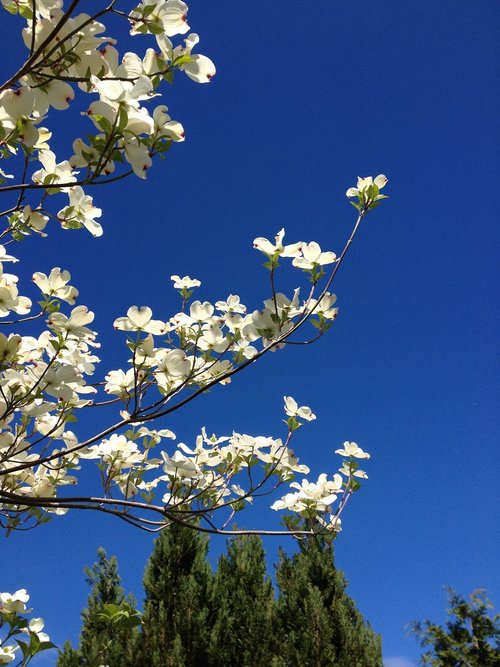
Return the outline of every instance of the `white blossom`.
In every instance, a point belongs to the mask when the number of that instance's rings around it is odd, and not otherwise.
[[[94,313],[90,311],[86,306],[81,305],[72,310],[69,318],[62,313],[58,312],[51,314],[47,321],[48,326],[56,331],[65,332],[74,338],[88,339],[92,340],[96,334],[85,326],[94,320]]]
[[[313,414],[311,409],[307,406],[299,407],[297,403],[293,398],[289,396],[284,396],[285,406],[285,413],[291,417],[295,417],[309,421],[316,419],[316,415]]]
[[[27,593],[26,589],[18,589],[14,594],[6,593],[0,593],[0,610],[6,612],[24,612],[27,610],[26,605],[30,597]]]
[[[294,258],[292,264],[297,267],[306,270],[310,270],[317,266],[327,265],[336,261],[336,255],[332,252],[322,252],[318,243],[314,242],[302,243],[301,250],[302,255]]]
[[[38,158],[44,167],[33,174],[32,179],[35,183],[55,185],[59,183],[67,184],[76,181],[76,177],[68,160],[57,163],[55,154],[49,150],[40,150]]]
[[[33,275],[32,280],[42,292],[44,294],[51,297],[55,297],[64,301],[70,304],[74,304],[78,295],[78,290],[74,287],[67,284],[71,278],[69,271],[60,269],[59,267],[55,267],[51,271],[48,277],[44,274],[36,271]]]
[[[168,328],[165,322],[152,319],[152,310],[146,306],[137,307],[133,306],[128,309],[126,317],[117,318],[114,322],[114,328],[125,331],[142,331],[150,333],[154,335],[160,335],[166,332]]]
[[[282,242],[285,235],[285,230],[282,228],[275,237],[275,241],[274,243],[263,237],[259,237],[253,240],[253,247],[271,257],[276,254],[282,257],[296,257],[300,256],[302,246],[302,242],[297,243],[284,246]]]
[[[383,187],[387,184],[388,180],[386,176],[381,174],[374,179],[371,177],[358,177],[357,182],[357,186],[349,188],[346,193],[347,198],[358,196],[361,193],[368,189],[372,185],[376,185],[380,191]]]
[[[178,290],[188,289],[192,289],[201,286],[201,281],[197,280],[198,279],[193,279],[188,276],[181,277],[177,275],[172,275],[171,278],[174,284],[173,285],[174,289],[180,289]]]
[[[345,456],[357,458],[370,458],[370,454],[365,452],[354,442],[350,442],[346,441],[344,444],[343,449],[339,449],[335,450],[335,453]]]
[[[83,226],[95,237],[101,236],[103,232],[101,225],[95,221],[95,217],[100,217],[102,213],[101,209],[94,206],[92,197],[84,193],[83,189],[79,186],[75,186],[67,189],[69,196],[69,205],[61,210],[58,214],[59,219],[63,228],[68,228],[76,226]]]

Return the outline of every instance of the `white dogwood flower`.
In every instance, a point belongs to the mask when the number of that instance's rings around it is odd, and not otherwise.
[[[38,158],[44,167],[33,174],[32,179],[35,183],[44,184],[70,183],[77,181],[71,166],[68,160],[57,163],[55,154],[49,150],[39,150],[38,154]]]
[[[189,56],[190,60],[180,66],[180,69],[185,72],[189,78],[198,83],[209,83],[216,73],[215,65],[211,59],[201,54],[192,54],[191,52],[195,45],[199,43],[199,36],[193,33],[186,38],[184,47],[176,47],[173,52],[173,58],[181,56]]]
[[[156,335],[160,335],[164,333],[168,330],[167,324],[162,321],[152,319],[152,310],[147,306],[131,306],[127,312],[127,316],[118,318],[114,322],[114,328],[123,331],[142,331]]]
[[[223,312],[232,313],[246,313],[246,306],[240,302],[240,297],[237,295],[229,295],[225,301],[217,301],[214,306],[219,310]]]
[[[58,218],[63,228],[85,227],[94,237],[98,237],[102,235],[103,231],[101,225],[94,220],[102,215],[102,210],[94,206],[92,197],[84,193],[83,189],[79,186],[74,186],[66,190],[69,194],[69,205],[58,212]]]
[[[153,112],[153,119],[156,137],[165,137],[177,142],[181,142],[185,140],[185,134],[183,126],[178,121],[172,120],[168,113],[168,107],[164,105],[158,105]]]
[[[60,299],[70,304],[74,304],[78,295],[78,290],[74,287],[67,284],[71,278],[69,271],[60,269],[59,267],[55,267],[51,271],[48,277],[43,273],[39,272],[34,272],[32,279],[43,294]]]
[[[370,454],[364,451],[354,442],[350,442],[346,441],[344,444],[343,449],[339,449],[335,450],[335,453],[345,456],[357,458],[361,458],[366,459],[370,458]]]
[[[87,338],[92,339],[97,335],[85,326],[94,320],[94,313],[90,311],[86,306],[82,305],[73,309],[69,318],[64,314],[59,312],[51,314],[47,321],[48,327],[57,331],[68,333],[72,337],[85,339]]]
[[[40,642],[46,642],[50,641],[49,635],[42,631],[44,627],[44,622],[43,618],[34,618],[29,621],[28,629],[24,631],[30,633],[35,634]]]
[[[125,158],[129,163],[137,176],[142,179],[146,179],[146,171],[152,166],[152,160],[150,156],[148,147],[139,141],[137,137],[134,137],[125,139],[124,146]]]
[[[358,177],[357,182],[357,186],[349,188],[346,193],[346,196],[350,198],[357,196],[368,188],[372,185],[376,185],[380,191],[383,187],[387,184],[388,180],[386,176],[381,174],[374,179],[371,177]]]
[[[301,242],[284,246],[283,243],[283,239],[285,235],[285,230],[283,227],[275,237],[274,243],[263,237],[256,238],[253,242],[253,247],[271,257],[277,254],[282,257],[298,257],[300,256],[303,243]]]
[[[26,589],[18,589],[14,594],[6,593],[0,593],[0,609],[5,612],[14,612],[18,613],[27,611],[26,604],[30,597],[27,593]]]
[[[169,278],[174,282],[173,287],[180,290],[187,289],[192,289],[201,286],[201,281],[197,280],[198,279],[193,279],[188,276],[181,277],[177,275],[173,275]]]
[[[316,415],[313,414],[311,408],[307,406],[303,406],[299,407],[297,403],[293,398],[289,396],[284,397],[285,404],[284,408],[285,412],[288,416],[295,417],[309,421],[316,419]]]
[[[336,261],[336,254],[332,252],[322,252],[319,244],[313,241],[309,243],[303,243],[301,247],[302,255],[294,258],[292,262],[293,266],[306,270],[310,270],[317,266],[327,265]]]
[[[1,639],[0,641],[0,665],[6,665],[12,662],[16,659],[15,652],[20,647],[12,645],[1,645]]]
[[[208,302],[201,303],[198,299],[192,303],[190,307],[190,315],[192,319],[198,322],[202,322],[207,321],[211,319],[214,312],[214,306]]]
[[[368,475],[365,471],[358,469],[351,469],[349,462],[343,461],[342,466],[338,471],[348,477],[355,477],[364,479],[368,479]]]

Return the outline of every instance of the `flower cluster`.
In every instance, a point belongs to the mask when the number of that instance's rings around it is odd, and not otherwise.
[[[103,383],[87,384],[98,364],[96,334],[90,327],[95,315],[85,306],[75,305],[78,295],[68,271],[55,267],[48,275],[35,271],[32,281],[42,294],[41,311],[31,316],[32,300],[18,296],[15,276],[5,278],[7,294],[2,300],[5,317],[14,313],[29,319],[46,316],[47,329],[37,336],[0,335],[1,384],[0,413],[0,491],[11,510],[8,526],[14,526],[23,512],[38,522],[45,512],[63,514],[68,508],[58,494],[60,487],[77,484],[76,473],[82,460],[98,460],[105,494],[116,488],[126,500],[139,497],[151,504],[159,492],[164,508],[192,507],[241,509],[252,498],[253,490],[273,476],[277,485],[309,471],[287,446],[293,432],[304,422],[316,419],[310,407],[300,406],[291,396],[285,397],[287,440],[236,433],[222,438],[208,437],[203,430],[193,449],[180,442],[175,451],[151,456],[151,450],[165,439],[176,438],[168,428],[152,429],[142,424],[166,415],[175,409],[181,392],[199,392],[214,384],[226,384],[239,367],[255,359],[269,349],[284,345],[289,334],[309,319],[315,324],[336,318],[337,310],[330,307],[336,298],[327,292],[313,299],[315,285],[306,300],[300,302],[298,287],[290,298],[277,291],[264,301],[262,310],[249,311],[236,294],[214,303],[191,299],[193,290],[202,285],[200,280],[172,275],[173,286],[181,294],[183,310],[165,320],[154,319],[149,306],[131,306],[126,315],[115,320],[114,327],[128,334],[127,344],[132,354],[129,369],[109,370]],[[98,394],[103,390],[115,402],[122,403],[122,433],[118,424],[107,437],[80,441],[71,428],[77,411],[99,403]],[[252,480],[245,490],[235,478],[245,469]],[[313,244],[297,243],[292,257],[294,261],[303,257],[302,249]],[[0,253],[4,262],[16,261],[1,245]],[[36,505],[22,505],[21,499],[41,499]],[[14,496],[20,499],[16,508],[8,498]],[[260,478],[255,470],[260,463]]]
[[[12,594],[6,592],[0,593],[0,630],[4,627],[7,631],[4,640],[0,635],[0,665],[6,665],[11,663],[19,657],[20,652],[22,656],[22,665],[27,664],[32,657],[40,652],[54,647],[48,635],[43,631],[44,623],[43,618],[33,618],[29,620],[25,616],[31,612],[26,605],[29,599],[26,589],[21,589]]]
[[[47,329],[37,336],[0,335],[0,425],[0,494],[9,530],[23,520],[43,521],[47,514],[64,514],[71,505],[58,490],[77,483],[81,461],[96,460],[99,466],[104,496],[113,507],[123,508],[118,497],[140,509],[148,508],[170,518],[178,511],[194,516],[226,508],[230,518],[244,507],[266,483],[276,488],[289,481],[294,490],[273,504],[273,509],[286,509],[315,520],[320,527],[338,531],[344,502],[366,476],[353,459],[368,457],[356,444],[347,442],[337,452],[348,459],[332,480],[322,473],[316,482],[294,480],[310,471],[288,446],[297,428],[317,418],[309,406],[300,406],[291,396],[284,396],[286,439],[237,433],[224,437],[208,436],[204,429],[192,448],[181,442],[174,449],[152,453],[154,447],[175,436],[168,428],[148,426],[216,384],[227,384],[238,370],[269,351],[285,346],[290,336],[310,322],[319,336],[329,328],[338,314],[335,295],[319,287],[325,265],[337,263],[335,252],[323,251],[316,242],[283,243],[285,232],[282,228],[272,242],[262,236],[254,240],[254,247],[266,255],[266,267],[272,274],[272,292],[260,309],[248,309],[234,293],[213,303],[191,298],[202,282],[187,276],[172,275],[171,279],[182,300],[181,310],[169,317],[156,320],[149,306],[131,306],[125,315],[114,319],[115,330],[126,333],[130,357],[128,367],[108,370],[103,382],[88,383],[98,363],[96,333],[90,327],[95,316],[85,305],[76,305],[78,290],[71,283],[70,273],[56,266],[48,275],[35,271],[32,281],[42,294],[39,313],[32,314],[32,300],[17,293],[17,277],[2,272],[1,317],[18,316],[12,323],[46,317]],[[121,420],[101,435],[79,440],[71,426],[79,410],[107,403],[121,404]],[[312,286],[303,300],[297,287],[289,296],[274,289],[279,260],[290,259],[292,266],[309,276]],[[4,263],[17,261],[0,245],[0,257]],[[342,495],[337,513],[331,514],[331,504]]]
[[[131,306],[126,315],[116,319],[114,325],[117,330],[136,334],[129,342],[133,355],[131,362],[136,370],[122,371],[110,371],[106,377],[106,391],[125,400],[128,409],[133,400],[140,406],[139,411],[143,411],[144,399],[154,386],[164,398],[164,406],[178,390],[188,386],[202,388],[217,381],[226,382],[238,366],[259,356],[266,348],[283,346],[283,341],[301,323],[310,318],[319,329],[334,321],[338,309],[330,308],[336,297],[326,292],[316,301],[311,296],[300,302],[300,290],[296,289],[290,297],[278,291],[263,302],[263,308],[249,311],[236,294],[214,303],[197,300],[188,303],[193,290],[200,285],[200,281],[186,277],[173,276],[174,286],[183,295],[183,306],[190,305],[167,320],[154,319],[152,310],[146,306]],[[313,244],[295,244],[294,261],[303,258],[302,248],[308,248]],[[157,344],[158,337],[163,337],[167,344]],[[315,272],[316,265],[306,271]],[[326,256],[334,256],[334,253],[321,253]]]
[[[77,507],[95,506],[126,517],[129,522],[145,525],[144,510],[156,512],[160,527],[178,518],[196,523],[201,515],[214,527],[213,510],[222,510],[222,531],[235,514],[256,497],[290,482],[292,491],[272,505],[309,518],[316,527],[337,530],[345,503],[367,474],[358,468],[357,460],[368,456],[353,442],[336,451],[345,458],[339,473],[330,478],[322,472],[315,483],[300,477],[310,472],[289,446],[299,427],[317,418],[309,406],[300,406],[291,396],[285,396],[285,436],[279,437],[234,432],[224,437],[208,436],[204,428],[194,444],[160,445],[176,438],[166,423],[170,414],[212,387],[229,383],[235,374],[267,353],[296,342],[307,324],[313,325],[313,341],[330,328],[339,313],[330,286],[363,215],[381,202],[385,176],[363,178],[346,192],[359,212],[358,222],[343,251],[339,255],[310,240],[285,244],[284,228],[274,238],[256,237],[252,245],[264,256],[272,287],[258,307],[247,307],[237,294],[227,293],[213,302],[192,298],[202,282],[188,276],[170,276],[182,304],[173,315],[157,314],[147,305],[133,305],[114,321],[114,328],[125,336],[128,361],[94,379],[99,359],[93,311],[77,302],[79,294],[68,270],[58,267],[31,275],[40,294],[37,302],[19,293],[19,277],[3,269],[18,260],[6,250],[7,244],[35,233],[45,236],[49,219],[56,218],[64,229],[84,228],[94,236],[102,235],[101,212],[84,188],[134,174],[144,180],[154,158],[185,138],[182,124],[170,117],[167,105],[156,102],[163,84],[180,71],[196,83],[208,83],[216,73],[212,60],[196,52],[200,37],[189,30],[187,5],[181,0],[140,0],[133,9],[121,10],[115,1],[91,15],[63,7],[63,0],[0,0],[4,9],[27,20],[22,35],[28,54],[25,64],[0,88],[0,160],[0,193],[16,193],[14,205],[2,212],[7,222],[0,247],[0,321],[20,329],[0,334],[0,525],[8,530],[40,523],[75,506],[66,488],[78,484],[80,466],[87,461],[97,461],[103,497],[92,494]],[[92,97],[80,107],[92,134],[73,139],[71,153],[62,160],[53,151],[52,134],[44,122],[57,111],[75,112],[77,95]],[[103,431],[83,438],[73,430],[80,415],[97,407],[120,412]],[[132,38],[150,41],[144,52],[120,54],[103,21],[126,21]],[[307,288],[276,289],[279,264],[287,260],[308,282]],[[332,513],[332,504],[340,497],[338,508]],[[52,209],[49,202],[65,200]]]
[[[299,514],[305,518],[316,521],[327,530],[334,531],[341,531],[340,515],[350,495],[359,488],[360,484],[355,478],[367,478],[366,473],[358,469],[355,458],[370,458],[369,454],[365,452],[354,442],[345,442],[343,448],[338,449],[334,452],[349,459],[342,462],[342,466],[339,470],[340,474],[336,473],[330,480],[324,472],[319,475],[317,482],[309,482],[306,478],[300,482],[291,482],[290,487],[298,491],[287,493],[270,507],[275,510],[288,510]],[[343,498],[336,511],[332,513],[332,507],[338,498],[340,494]],[[330,514],[328,519],[323,518],[326,513]]]
[[[381,174],[374,179],[371,177],[358,177],[357,183],[357,187],[352,187],[347,190],[346,195],[349,199],[356,198],[357,202],[351,201],[351,204],[362,214],[377,207],[383,199],[388,196],[380,194],[380,190],[387,184],[388,180],[385,175]]]
[[[215,74],[215,66],[209,58],[194,52],[200,36],[190,32],[187,20],[188,6],[180,0],[143,0],[129,13],[116,10],[113,4],[92,16],[85,13],[74,15],[64,13],[62,0],[46,0],[34,3],[29,0],[2,0],[3,8],[12,13],[20,13],[28,22],[22,33],[24,42],[30,53],[31,66],[26,71],[22,67],[0,91],[0,159],[11,159],[13,174],[0,169],[0,184],[8,179],[24,178],[23,163],[25,155],[41,164],[31,175],[32,182],[43,190],[44,196],[36,198],[36,188],[31,203],[22,198],[7,214],[10,231],[15,239],[34,232],[42,234],[50,217],[56,217],[63,228],[85,228],[94,236],[102,235],[102,227],[95,219],[101,216],[101,210],[94,205],[92,197],[84,192],[82,186],[99,182],[119,170],[120,176],[127,175],[125,163],[137,177],[144,179],[155,155],[164,153],[172,143],[184,141],[185,135],[181,123],[171,119],[166,104],[157,104],[151,111],[146,105],[160,94],[158,90],[162,82],[172,82],[175,71],[182,71],[195,82],[208,83]],[[85,114],[97,130],[85,140],[78,136],[73,142],[73,155],[59,162],[49,143],[52,133],[42,125],[50,111],[67,110],[78,92],[98,97],[88,105]],[[129,21],[131,35],[148,35],[155,40],[155,48],[148,47],[142,56],[131,51],[120,56],[113,38],[104,36],[105,26],[99,19],[104,15]],[[66,193],[70,201],[55,215],[46,209],[46,194]],[[175,46],[169,38],[186,35],[182,43]]]

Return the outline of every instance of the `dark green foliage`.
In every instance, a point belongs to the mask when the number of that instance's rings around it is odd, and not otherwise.
[[[493,607],[482,590],[475,591],[471,594],[469,602],[455,593],[452,589],[448,589],[450,607],[448,611],[449,619],[444,627],[434,624],[427,620],[423,623],[417,622],[413,624],[412,631],[416,633],[422,646],[431,648],[422,656],[421,664],[426,666],[439,667],[500,667],[500,615],[491,616],[488,611]]]
[[[57,667],[80,667],[83,663],[80,658],[81,658],[80,653],[72,648],[70,641],[66,641],[64,645],[63,649],[59,656],[57,663]]]
[[[380,638],[364,621],[354,602],[346,593],[346,582],[342,573],[334,568],[332,541],[316,537],[299,541],[299,552],[290,557],[281,551],[276,571],[279,594],[277,605],[282,661],[276,663],[292,667],[382,667],[381,643]]]
[[[65,644],[57,667],[98,667],[101,663],[113,667],[382,667],[380,639],[366,624],[346,591],[346,580],[334,566],[332,540],[317,538],[299,541],[299,552],[290,557],[281,552],[276,575],[279,591],[278,600],[266,570],[265,554],[260,537],[235,537],[228,541],[226,554],[220,557],[217,569],[213,575],[207,561],[208,539],[192,528],[173,525],[158,536],[144,575],[145,603],[140,633],[118,627],[106,651],[95,655],[96,648],[110,641],[109,625],[102,625],[102,609],[111,602],[125,607],[114,558],[107,562],[104,552],[99,552],[99,561],[87,574],[92,587],[88,608],[82,616],[84,622],[78,651]]]
[[[146,595],[142,630],[137,642],[133,665],[139,667],[196,667],[205,665],[210,635],[209,610],[209,591],[212,575],[206,559],[209,541],[196,530],[173,524],[169,529],[162,531],[156,542],[144,575],[144,585]]]
[[[78,649],[74,650],[71,646],[70,642],[66,642],[57,662],[57,667],[97,667],[103,663],[111,667],[125,667],[133,633],[130,629],[119,627],[100,617],[105,605],[111,604],[120,605],[125,604],[125,597],[118,571],[118,565],[115,557],[107,558],[105,550],[101,548],[97,551],[98,561],[90,568],[86,568],[87,581],[91,587],[87,608],[82,613],[82,627]]]
[[[271,581],[266,575],[265,554],[260,537],[237,537],[228,541],[227,554],[220,557],[212,588],[211,605],[213,612],[213,624],[210,641],[210,656],[209,665],[224,667],[269,667],[276,638],[274,624],[274,592]]]

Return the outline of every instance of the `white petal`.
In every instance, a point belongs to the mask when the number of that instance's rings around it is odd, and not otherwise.
[[[376,177],[374,181],[375,185],[380,189],[381,189],[385,186],[388,181],[387,177],[385,175],[381,174]]]
[[[360,191],[368,187],[373,184],[373,180],[372,177],[358,177],[357,186],[357,187]]]
[[[194,81],[200,83],[208,83],[212,79],[216,72],[215,64],[206,56],[199,54],[191,55],[192,61],[184,65],[183,69],[187,76]]]
[[[139,328],[141,328],[147,324],[151,319],[152,315],[152,311],[148,306],[143,306],[139,308],[136,306],[131,306],[127,312],[127,316],[131,321],[134,324]]]

